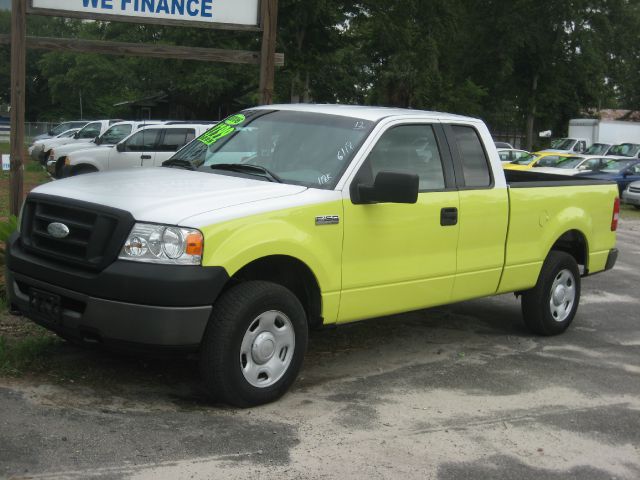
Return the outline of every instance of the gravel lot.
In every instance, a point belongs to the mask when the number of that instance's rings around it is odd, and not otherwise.
[[[0,478],[194,479],[299,478],[436,479],[640,479],[640,315],[637,308],[640,277],[640,220],[625,220],[619,235],[620,261],[613,271],[584,280],[582,304],[572,327],[562,337],[540,338],[528,334],[521,325],[519,303],[511,294],[313,333],[303,373],[291,392],[277,403],[247,411],[208,405],[200,396],[193,361],[181,359],[159,361],[123,358],[61,344],[59,351],[87,369],[88,378],[74,369],[64,380],[48,381],[46,376],[27,376],[20,379],[0,379]]]

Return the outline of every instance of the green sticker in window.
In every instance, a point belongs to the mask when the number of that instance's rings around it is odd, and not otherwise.
[[[206,132],[198,138],[199,141],[208,146],[209,146],[232,133],[236,130],[234,126],[238,125],[245,121],[246,117],[241,114],[236,114],[224,120],[214,127]]]
[[[239,124],[245,121],[246,117],[242,114],[237,114],[231,116],[224,120],[224,122],[228,125],[234,126]]]

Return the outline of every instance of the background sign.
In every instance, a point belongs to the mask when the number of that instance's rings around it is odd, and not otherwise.
[[[2,154],[1,156],[2,160],[2,170],[6,171],[10,170],[10,155],[6,154]]]
[[[200,23],[238,25],[250,27],[260,26],[259,0],[31,0],[31,12],[38,13],[44,10],[48,13],[59,12],[60,16],[78,16],[98,19],[136,21],[143,23],[162,23],[167,24],[176,23],[183,24],[191,22],[195,24]]]

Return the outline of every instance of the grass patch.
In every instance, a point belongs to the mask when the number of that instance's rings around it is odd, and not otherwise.
[[[30,336],[23,338],[13,338],[0,336],[0,375],[15,377],[24,375],[27,372],[36,372],[46,370],[50,361],[50,355],[60,341],[49,334],[43,332],[38,335]]]
[[[50,181],[50,178],[42,166],[29,158],[25,150],[25,164],[23,180],[24,182],[24,195],[26,196],[31,190],[37,186]],[[9,197],[10,175],[9,171],[0,171],[0,218],[5,218],[9,216]],[[0,144],[0,149],[6,146],[8,149],[8,144]]]
[[[10,153],[10,143],[6,142],[0,142],[0,154],[6,154]]]

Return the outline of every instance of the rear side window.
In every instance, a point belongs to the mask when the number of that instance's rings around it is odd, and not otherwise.
[[[195,138],[195,129],[167,129],[163,140],[158,150],[165,152],[175,152],[187,143]]]
[[[492,182],[488,161],[481,141],[476,130],[472,127],[453,125],[452,129],[455,136],[456,142],[461,158],[465,183],[466,187],[487,187],[491,186]]]

